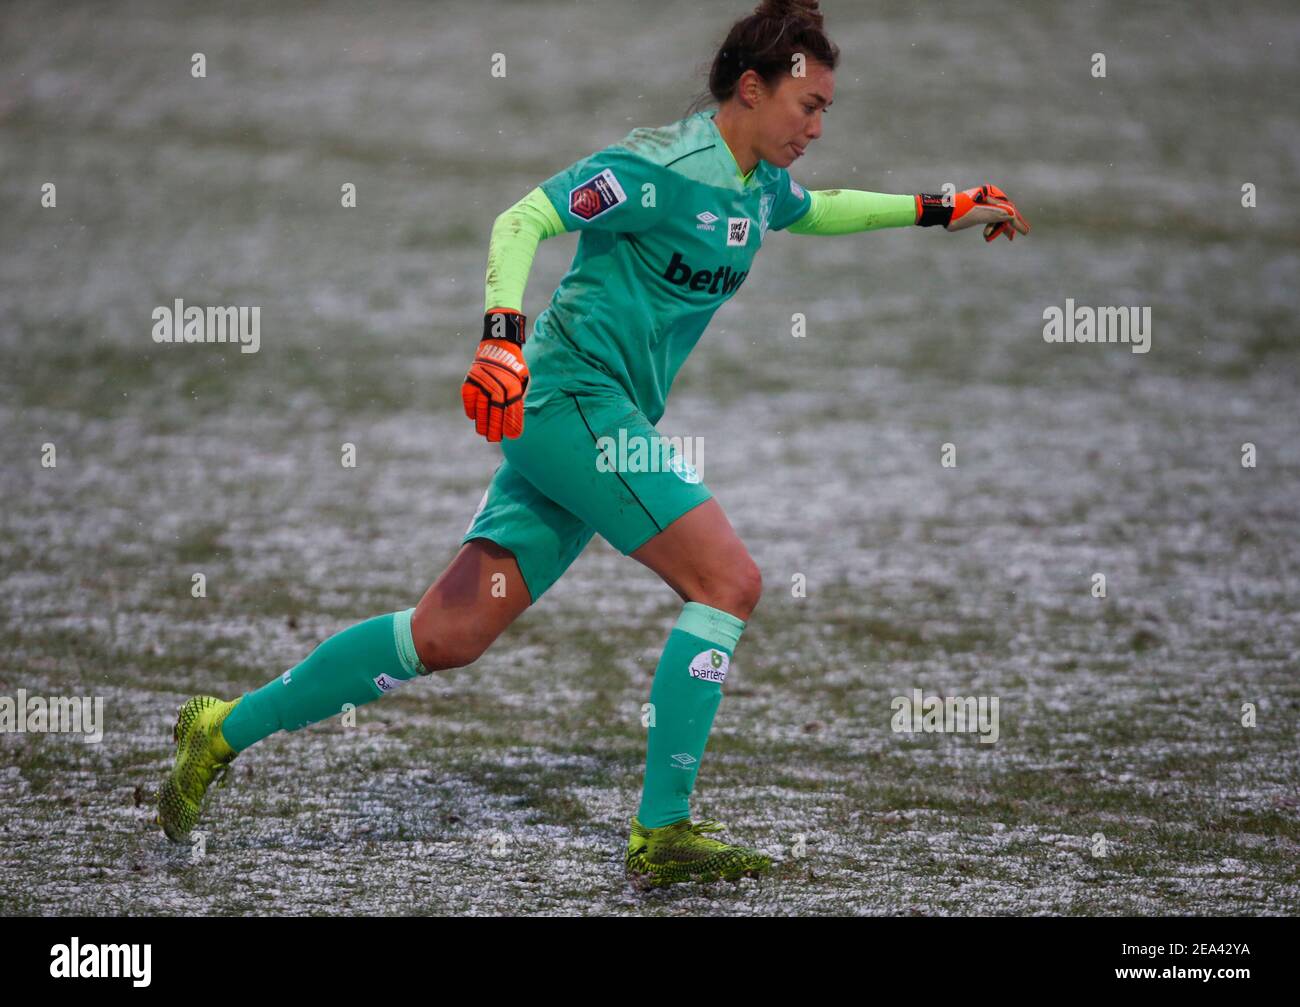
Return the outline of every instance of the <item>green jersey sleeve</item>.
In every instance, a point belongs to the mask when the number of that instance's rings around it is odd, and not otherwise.
[[[551,202],[566,230],[604,230],[618,232],[642,232],[656,226],[672,206],[678,177],[674,172],[616,143],[577,162],[543,182],[540,187]]]
[[[810,210],[812,203],[812,194],[792,179],[786,171],[782,170],[782,183],[778,186],[776,202],[772,214],[770,225],[771,230],[784,230],[802,218]]]
[[[495,222],[490,236],[487,269],[485,279],[485,313],[500,308],[522,311],[522,303],[529,273],[540,241],[563,232],[563,224],[539,186],[500,215]]]

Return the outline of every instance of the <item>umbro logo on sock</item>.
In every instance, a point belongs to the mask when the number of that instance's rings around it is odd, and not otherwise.
[[[671,757],[677,768],[689,769],[698,761],[695,757],[688,753],[682,752]]]

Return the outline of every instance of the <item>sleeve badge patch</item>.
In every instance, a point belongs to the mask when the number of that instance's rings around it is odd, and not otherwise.
[[[804,193],[804,189],[792,179],[790,179],[790,190],[792,195],[802,200]]]
[[[586,220],[590,220],[626,201],[627,197],[622,187],[611,169],[607,168],[580,185],[571,190],[569,194],[569,208],[572,215]]]

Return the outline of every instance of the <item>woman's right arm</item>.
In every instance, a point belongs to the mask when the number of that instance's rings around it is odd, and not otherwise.
[[[485,314],[502,309],[522,313],[523,296],[531,266],[540,241],[564,232],[565,227],[540,185],[497,217],[491,232],[485,281]]]
[[[527,321],[522,312],[523,295],[536,250],[542,240],[570,230],[602,230],[631,233],[654,227],[674,201],[678,175],[617,143],[575,163],[543,182],[496,219],[491,233],[485,284],[485,318],[483,339],[461,390],[466,416],[475,422],[477,432],[492,441],[521,436],[523,428],[523,402],[529,378],[523,354]]]
[[[522,311],[523,296],[531,266],[541,240],[563,232],[565,226],[541,188],[537,187],[495,219],[490,238],[485,285],[484,331],[474,359],[462,385],[462,401],[466,417],[474,421],[477,433],[492,441],[521,436],[523,426],[523,402],[530,376],[523,355],[527,321]]]

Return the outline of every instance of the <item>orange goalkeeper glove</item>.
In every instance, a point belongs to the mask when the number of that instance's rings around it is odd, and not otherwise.
[[[525,341],[526,317],[520,312],[509,309],[496,309],[485,314],[484,335],[462,386],[462,399],[466,417],[475,421],[476,432],[491,442],[500,442],[503,436],[515,439],[522,434],[524,398],[530,375],[521,350]]]
[[[917,195],[917,225],[922,226],[944,225],[949,232],[983,224],[985,241],[994,241],[1001,233],[1013,241],[1015,233],[1028,234],[1030,230],[1029,222],[1022,216],[1006,193],[994,185],[986,184],[956,193],[947,206],[942,195],[922,193]]]

